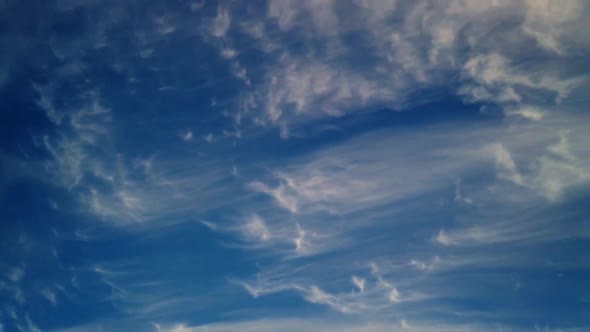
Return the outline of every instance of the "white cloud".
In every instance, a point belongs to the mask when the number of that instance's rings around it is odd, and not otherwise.
[[[386,107],[400,109],[417,104],[409,96],[424,88],[447,84],[462,74],[457,91],[471,101],[491,101],[508,108],[523,102],[535,107],[550,94],[558,103],[585,80],[578,74],[565,74],[567,52],[563,51],[581,39],[573,27],[581,25],[580,14],[585,6],[580,1],[570,0],[561,7],[546,1],[483,1],[477,2],[457,0],[434,4],[424,1],[417,1],[407,4],[394,1],[356,1],[352,4],[343,5],[328,1],[311,1],[269,1],[266,18],[247,14],[240,26],[255,41],[254,46],[264,53],[266,61],[261,78],[246,92],[246,98],[257,98],[255,112],[243,110],[256,123],[279,127],[283,138],[295,128],[320,118],[339,116]],[[548,61],[543,52],[557,53],[560,57],[558,66],[538,65]],[[353,30],[361,48],[352,48],[343,42]],[[261,70],[243,66],[244,74]],[[519,112],[521,116],[539,117],[530,112]],[[321,51],[316,48],[317,44],[326,45]],[[514,52],[525,47],[529,52]],[[292,46],[302,45],[303,51]]]
[[[451,240],[449,238],[447,234],[444,230],[440,230],[437,236],[436,237],[436,242],[437,242],[444,245],[449,245],[451,244]]]
[[[507,111],[507,114],[519,116],[527,119],[535,121],[539,121],[543,119],[544,115],[545,114],[541,111],[535,108],[529,107],[522,107],[513,111]]]
[[[284,184],[280,184],[275,188],[271,188],[263,183],[255,181],[250,184],[251,188],[256,191],[267,194],[274,198],[277,203],[282,207],[288,210],[292,213],[297,213],[297,203],[295,199],[286,194],[287,189]]]
[[[513,212],[512,204],[542,204],[538,197],[557,200],[567,189],[588,180],[588,161],[580,144],[574,149],[570,146],[574,140],[563,139],[564,135],[543,128],[570,128],[582,143],[584,134],[583,124],[579,123],[579,129],[573,129],[571,120],[548,118],[539,123],[535,121],[520,124],[517,131],[509,124],[505,127],[479,128],[473,131],[460,128],[429,128],[429,134],[402,133],[375,133],[350,140],[338,146],[323,149],[308,157],[288,161],[288,166],[273,172],[269,180],[252,182],[249,188],[270,196],[278,207],[308,221],[299,224],[307,230],[314,219],[313,228],[318,240],[325,234],[329,234],[330,240],[324,251],[347,242],[342,240],[349,233],[354,244],[354,230],[380,226],[368,216],[358,219],[349,217],[361,212],[379,215],[381,209],[389,206],[395,209],[395,203],[414,199],[455,185],[451,199],[479,209],[490,202],[491,194],[503,198],[502,204],[510,207],[506,212]],[[498,227],[499,231],[479,229],[470,235],[483,240],[486,234],[496,241],[506,234],[506,240],[514,239],[513,228],[493,223],[489,227]],[[498,181],[473,184],[466,176],[483,168],[494,170]],[[447,228],[434,236],[437,243],[450,245],[463,239]],[[332,218],[346,217],[347,221],[336,233],[331,225]],[[453,178],[461,178],[463,187],[469,188],[469,197],[465,196],[461,187]],[[370,149],[376,140],[382,146],[396,148]],[[538,226],[533,223],[525,225],[533,229]],[[326,212],[332,217],[318,217]]]
[[[548,0],[542,0],[538,1],[532,0],[525,0],[527,9],[525,21],[523,25],[523,32],[535,38],[542,47],[561,55],[566,51],[560,42],[561,36],[578,18],[581,14],[583,5],[581,1],[577,0],[570,0],[564,1],[558,4]]]
[[[458,247],[487,247],[500,244],[508,246],[514,245],[527,246],[538,246],[548,243],[553,243],[575,238],[588,238],[590,234],[584,228],[572,222],[571,216],[564,218],[565,214],[551,204],[553,200],[559,200],[558,196],[550,196],[551,192],[548,188],[540,187],[533,182],[529,188],[508,183],[494,185],[494,187],[481,190],[478,194],[478,202],[484,202],[478,209],[467,210],[457,215],[457,223],[454,227],[441,230],[435,238],[436,242],[445,246]],[[453,263],[445,261],[440,267],[444,269],[445,265]],[[543,176],[542,173],[531,178],[536,180],[537,176]],[[498,260],[487,263],[498,264]],[[512,259],[499,259],[507,262]],[[470,264],[479,264],[477,261]],[[572,212],[576,214],[584,212]],[[529,181],[528,177],[525,182]]]
[[[269,1],[268,12],[269,17],[276,19],[280,28],[283,30],[290,30],[292,24],[298,13],[298,4],[294,1]]]
[[[155,21],[157,28],[158,33],[164,35],[169,34],[175,31],[176,27],[171,23],[170,24],[170,19],[164,15],[163,15],[156,18]]]
[[[201,220],[200,223],[204,225],[210,229],[213,230],[217,230],[218,228],[216,224],[203,220]]]
[[[431,263],[427,263],[423,261],[419,260],[412,259],[410,262],[410,265],[415,267],[420,270],[428,272],[433,271],[436,266],[440,263],[440,259],[437,255],[432,259]],[[437,237],[437,241],[442,244],[448,244],[448,239],[442,230],[441,229],[438,236]]]
[[[231,17],[230,13],[228,9],[220,5],[217,9],[217,15],[214,19],[211,28],[211,34],[216,37],[220,38],[225,36],[230,27],[231,23]]]
[[[353,284],[357,287],[360,292],[363,292],[365,287],[366,281],[365,279],[360,277],[354,276],[353,275],[351,281],[352,279]]]
[[[476,101],[492,101],[502,105],[506,103],[517,103],[526,102],[525,97],[516,89],[532,89],[537,90],[539,94],[553,93],[555,102],[558,102],[569,95],[572,90],[580,85],[584,78],[575,76],[570,78],[562,78],[551,72],[535,71],[537,72],[525,72],[518,68],[511,65],[508,58],[498,53],[490,53],[492,54],[477,55],[470,58],[465,64],[463,68],[463,73],[469,78],[473,79],[476,83],[475,85],[466,84],[461,89],[461,93]]]
[[[192,2],[190,7],[192,11],[197,11],[203,8],[206,2],[205,0],[197,0],[193,2]]]
[[[17,283],[21,281],[25,273],[25,269],[24,265],[21,265],[21,266],[10,268],[5,274],[8,279],[14,283]]]
[[[464,197],[461,190],[461,185],[460,181],[457,181],[455,187],[455,195],[454,199],[456,203],[462,203],[471,204],[473,203],[472,199],[468,197]]]
[[[370,265],[374,279],[372,282],[364,278],[354,275],[349,279],[359,291],[350,292],[348,287],[341,288],[341,291],[333,293],[327,291],[315,284],[313,280],[334,286],[334,279],[340,279],[349,269],[345,266],[338,266],[341,271],[334,271],[328,266],[323,265],[327,264],[332,265],[329,261],[315,266],[284,266],[258,274],[256,280],[251,282],[239,282],[240,285],[246,289],[251,296],[256,297],[278,292],[294,291],[311,303],[326,305],[336,311],[348,314],[362,315],[367,314],[385,313],[393,305],[408,301],[412,302],[421,301],[431,297],[415,291],[407,292],[407,296],[401,297],[399,288],[392,285],[384,276],[374,263]],[[316,275],[316,279],[310,277],[310,273]]]
[[[340,304],[338,300],[335,296],[325,292],[315,285],[312,285],[309,289],[307,294],[305,298],[308,302],[328,305],[336,310],[344,312],[348,312],[349,310],[348,308]]]
[[[167,332],[190,332],[195,330],[193,328],[189,328],[186,324],[177,324],[173,326],[165,329],[160,328],[160,326],[158,325],[156,325],[158,331]]]
[[[26,330],[32,332],[42,332],[30,318],[28,314],[26,314],[25,317],[26,326]]]
[[[188,142],[192,141],[193,137],[193,135],[192,131],[188,130],[185,131],[185,132],[181,134],[181,139],[186,142]]]
[[[258,103],[264,107],[265,117],[270,123],[281,125],[286,121],[295,123],[328,116],[339,116],[363,107],[372,106],[385,102],[390,96],[391,91],[377,87],[370,78],[351,72],[344,68],[339,68],[327,63],[302,61],[285,58],[275,71],[269,74],[263,97]]]
[[[239,80],[243,81],[246,85],[250,85],[251,83],[250,79],[249,79],[247,74],[247,70],[239,65],[235,64],[234,65],[234,74]]]
[[[253,215],[246,221],[242,228],[242,232],[247,239],[261,241],[267,241],[271,239],[271,235],[265,224],[264,220],[258,215]]]
[[[412,139],[413,135],[399,134],[390,135],[382,132],[357,138],[340,146],[319,151],[307,160],[290,162],[290,166],[275,173],[278,183],[274,186],[258,181],[253,182],[250,186],[253,190],[264,193],[272,197],[279,206],[293,213],[323,211],[335,214],[346,214],[421,194],[448,184],[448,175],[457,174],[477,160],[460,149],[456,151],[448,150],[438,138],[431,141],[435,146],[421,154],[412,153],[422,144]],[[395,149],[370,149],[375,140],[380,141],[383,146],[396,147]],[[435,169],[426,165],[438,164]],[[409,144],[400,144],[401,140]]]
[[[386,281],[382,275],[381,271],[377,264],[375,262],[371,262],[370,264],[370,268],[372,276],[377,280],[377,283],[378,287],[388,289],[392,289],[394,288],[390,282]]]
[[[55,307],[57,304],[57,298],[55,292],[52,291],[52,290],[45,288],[46,289],[42,289],[41,292],[42,296],[46,298],[51,304],[51,305]]]
[[[237,54],[236,50],[232,48],[224,48],[222,51],[222,56],[227,59],[233,59]]]
[[[291,272],[273,272],[269,282],[249,283],[251,293],[258,295],[293,290],[311,302],[327,305],[338,311],[353,313],[380,313],[394,305],[405,313],[403,303],[416,302],[426,307],[427,300],[457,296],[431,284],[440,278],[440,273],[475,267],[517,266],[535,263],[516,256],[476,251],[490,245],[539,245],[575,237],[586,237],[590,234],[578,227],[559,230],[565,226],[549,213],[540,216],[534,211],[543,211],[551,207],[543,179],[559,179],[546,173],[542,165],[546,159],[557,160],[581,171],[586,163],[581,145],[573,146],[570,136],[585,137],[585,124],[575,124],[565,117],[548,116],[539,121],[510,122],[501,125],[465,128],[458,126],[432,126],[420,133],[408,131],[378,132],[358,137],[321,149],[310,155],[287,160],[284,167],[271,171],[268,180],[252,182],[250,188],[273,197],[276,209],[263,205],[269,212],[268,224],[285,234],[285,219],[294,218],[305,230],[305,240],[311,225],[317,237],[310,237],[310,242],[320,242],[321,236],[328,234],[328,245],[311,255],[330,250],[335,255],[317,255],[315,264],[305,264],[296,260],[269,266],[270,270],[281,267]],[[433,204],[440,204],[445,210],[452,201],[471,204],[453,204],[455,219],[448,225],[437,224],[437,218],[406,221],[402,210],[416,204],[414,211],[434,209]],[[416,229],[432,230],[422,233],[424,237],[408,238],[390,231],[406,223]],[[420,258],[413,252],[394,252],[387,243],[412,246],[420,253]],[[350,262],[362,262],[370,266],[372,279],[363,278],[356,266]],[[288,258],[289,254],[273,245],[266,253]],[[365,263],[382,256],[390,257],[391,263]],[[561,180],[564,190],[576,185],[567,178]],[[473,174],[481,174],[482,169],[497,176],[473,178]],[[434,233],[434,241],[443,246],[434,246],[426,238]],[[298,234],[291,230],[289,238],[299,240]],[[350,280],[359,291],[350,292]],[[377,141],[383,149],[371,149]],[[555,129],[568,128],[567,133]],[[462,192],[468,189],[469,198]]]
[[[408,329],[409,327],[408,323],[406,322],[407,321],[402,319],[400,322],[400,326],[404,329]]]
[[[552,200],[559,199],[565,190],[570,187],[587,182],[590,178],[590,174],[587,168],[579,162],[570,162],[550,157],[552,156],[542,156],[539,161],[539,172],[536,178],[533,179],[534,185],[537,185],[546,197]]]
[[[189,327],[184,324],[178,324],[160,328],[158,332],[229,332],[233,331],[252,332],[269,332],[273,331],[296,332],[304,331],[317,332],[334,332],[338,331],[347,332],[394,332],[398,331],[443,332],[466,332],[475,330],[484,332],[493,331],[497,331],[497,326],[475,325],[476,324],[464,325],[449,323],[434,323],[426,321],[422,323],[402,324],[395,322],[372,321],[358,320],[350,321],[343,319],[327,319],[321,320],[306,318],[282,319],[264,319],[258,320],[218,323]],[[174,330],[181,328],[185,330]]]
[[[71,106],[67,103],[59,110],[53,108],[54,101],[57,97],[51,89],[37,89],[41,94],[41,105],[46,111],[61,114],[61,120],[56,123],[59,135],[55,137],[46,136],[38,140],[38,144],[49,152],[51,157],[44,166],[50,175],[46,180],[65,187],[75,193],[87,211],[103,219],[122,224],[151,220],[173,220],[172,216],[178,216],[216,205],[196,205],[188,201],[211,198],[221,191],[208,191],[205,189],[219,180],[230,176],[226,171],[224,175],[219,165],[211,167],[211,161],[205,161],[197,155],[187,159],[185,153],[159,160],[153,156],[146,159],[131,156],[118,150],[114,140],[114,113],[104,106],[99,93],[93,89],[81,94],[79,101]],[[189,141],[193,138],[193,133],[188,130],[180,135],[182,140]],[[210,134],[205,140],[212,141],[214,137]]]
[[[304,229],[298,224],[297,226],[298,232],[297,237],[293,240],[295,245],[295,249],[297,253],[305,253],[307,248],[307,244],[305,241],[305,237],[306,233]]]
[[[399,292],[398,291],[396,288],[394,288],[389,292],[388,297],[389,301],[393,303],[397,303],[401,301]]]
[[[517,184],[522,184],[522,178],[518,171],[515,163],[512,158],[510,153],[503,145],[499,144],[492,144],[489,148],[491,152],[495,159],[496,163],[500,169],[498,176],[503,179],[509,180]]]

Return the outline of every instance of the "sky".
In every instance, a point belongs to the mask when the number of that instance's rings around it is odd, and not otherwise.
[[[60,0],[40,1],[1,0],[0,9],[0,332],[118,332],[332,331],[345,332],[590,331],[590,58],[590,2],[583,0],[398,0],[169,0]]]

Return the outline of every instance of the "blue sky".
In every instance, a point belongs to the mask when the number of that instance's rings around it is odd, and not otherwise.
[[[472,1],[395,1],[377,0],[163,1],[57,0],[43,2],[7,0],[0,1],[0,262],[0,331],[36,332],[143,331],[166,332],[278,331],[590,331],[590,124],[589,105],[590,6],[584,0]]]

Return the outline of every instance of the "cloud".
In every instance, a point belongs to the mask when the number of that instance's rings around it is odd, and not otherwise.
[[[206,2],[205,0],[198,0],[200,1],[195,1],[191,3],[191,7],[190,7],[192,11],[197,11],[203,8]]]
[[[216,231],[236,237],[234,249],[248,249],[253,259],[263,258],[258,274],[232,279],[256,298],[279,292],[294,294],[302,300],[348,315],[387,317],[393,306],[400,316],[414,312],[427,317],[433,306],[446,305],[445,300],[463,296],[464,292],[451,293],[449,280],[436,273],[448,273],[449,278],[459,278],[461,269],[515,264],[516,258],[502,260],[491,254],[472,255],[468,250],[496,244],[512,245],[525,243],[532,246],[586,235],[580,225],[566,232],[556,231],[566,223],[560,215],[539,218],[533,211],[559,199],[583,177],[588,164],[584,145],[586,126],[584,122],[550,114],[537,121],[521,121],[496,124],[478,123],[468,127],[458,124],[437,124],[415,129],[383,129],[327,144],[310,152],[273,162],[273,169],[262,172],[248,164],[240,164],[240,177],[232,177],[226,166],[234,163],[231,158],[209,161],[190,154],[163,158],[156,154],[149,158],[129,158],[110,150],[99,156],[86,154],[87,145],[80,145],[81,139],[72,140],[86,160],[78,173],[94,174],[108,185],[108,191],[80,176],[73,188],[81,189],[82,200],[94,214],[120,223],[146,221],[165,225],[176,218],[197,217],[220,206],[232,206],[239,216],[234,218],[216,217],[214,225],[203,224]],[[147,317],[161,310],[171,312],[197,300],[164,294],[156,289],[142,296],[123,277],[106,273],[105,269],[97,272],[111,291],[108,300],[141,317]],[[453,222],[443,222],[431,216],[452,205],[457,209]],[[409,224],[417,230],[416,237],[409,237],[403,230]],[[397,245],[411,247],[417,250],[397,252]],[[471,199],[473,204],[455,204],[459,201]],[[576,170],[567,176],[561,168]],[[431,237],[436,238],[440,246],[432,246]],[[351,275],[354,285],[358,291],[351,292]],[[451,258],[446,250],[456,250]],[[384,148],[375,149],[375,141]],[[458,309],[448,304],[448,310]],[[409,327],[419,329],[413,322]]]
[[[320,304],[324,304],[329,306],[337,310],[345,313],[349,311],[350,309],[343,305],[339,303],[338,298],[330,294],[325,292],[315,285],[312,285],[309,289],[307,295],[305,296],[305,300],[312,303]]]
[[[25,268],[22,264],[21,266],[12,268],[7,272],[5,274],[8,279],[14,283],[16,283],[20,282],[23,277],[25,273]]]
[[[43,137],[42,143],[54,158],[54,164],[48,162],[47,166],[61,184],[71,187],[77,186],[88,171],[98,176],[103,176],[104,166],[88,155],[90,149],[97,147],[99,141],[106,143],[108,131],[105,126],[110,120],[110,111],[101,105],[99,98],[96,92],[91,91],[85,95],[86,103],[83,108],[75,111],[68,115],[68,123],[62,126],[73,128],[70,132],[62,132],[62,136],[54,140],[47,136]],[[55,120],[57,125],[62,125],[62,118],[66,116],[61,111],[57,111],[52,105],[50,101],[53,97],[45,90],[37,89],[41,93],[39,105],[47,112],[49,118]]]
[[[350,272],[349,268],[342,266],[337,267],[342,271],[334,272],[327,264],[334,267],[339,266],[329,262],[325,262],[320,265],[294,266],[288,267],[284,266],[259,273],[255,281],[238,283],[253,297],[258,297],[279,292],[293,291],[301,296],[305,301],[316,304],[325,305],[338,312],[357,315],[385,314],[392,306],[401,303],[421,302],[432,297],[409,289],[403,297],[400,293],[399,287],[394,287],[392,282],[387,279],[374,262],[365,267],[365,271],[355,271],[366,273],[366,269],[370,268],[372,280],[354,275],[350,279],[359,291],[350,292],[348,287],[332,282],[341,278],[345,273]],[[320,282],[342,290],[338,292],[328,292],[313,282]],[[331,274],[332,277],[325,276]],[[388,275],[392,272],[388,271]]]
[[[214,138],[212,134],[213,133],[210,133],[205,136],[205,141],[209,143],[213,142]]]
[[[277,125],[288,123],[306,122],[310,119],[319,119],[326,116],[340,116],[364,107],[372,107],[387,102],[392,92],[377,86],[373,83],[371,78],[367,78],[343,68],[336,68],[332,65],[319,62],[315,63],[305,60],[300,63],[287,57],[281,60],[283,63],[276,72],[272,72],[267,79],[267,85],[263,94],[263,100],[258,100],[257,104],[263,105],[264,113],[262,120]]]
[[[231,16],[227,8],[220,5],[217,9],[217,16],[214,18],[211,29],[211,34],[216,37],[220,38],[225,36],[230,27],[231,23]]]
[[[263,219],[257,215],[252,215],[246,222],[243,227],[242,230],[244,234],[248,239],[260,241],[267,241],[271,239],[271,235],[265,224]]]
[[[506,114],[519,116],[529,120],[538,121],[542,120],[544,116],[543,112],[534,108],[528,107],[523,107],[513,111],[508,111]]]
[[[435,238],[436,242],[445,246],[461,246],[470,247],[500,245],[508,246],[512,245],[517,246],[537,246],[548,243],[554,243],[568,239],[581,238],[587,238],[590,234],[574,224],[573,220],[559,212],[560,206],[548,204],[549,197],[540,199],[535,195],[527,194],[521,190],[509,186],[503,189],[497,188],[491,193],[483,193],[478,200],[483,199],[488,206],[495,206],[497,210],[489,209],[483,207],[458,215],[458,228],[440,230]],[[583,210],[576,209],[573,215],[584,214]],[[512,197],[507,194],[509,191],[508,187],[515,191]]]
[[[230,48],[226,48],[222,50],[222,56],[227,59],[231,59],[235,57],[236,57],[237,53],[235,49]]]
[[[509,180],[517,184],[522,184],[522,179],[512,158],[509,152],[500,144],[494,144],[489,147],[493,155],[500,170],[498,177]]]
[[[410,262],[410,265],[413,266],[422,271],[433,271],[437,265],[441,262],[439,256],[435,256],[430,264],[423,261],[419,260],[412,259]],[[438,236],[437,237],[437,241],[442,244],[448,244],[448,239],[442,230],[441,229]]]
[[[563,33],[573,26],[573,24],[579,17],[583,7],[582,2],[577,0],[566,1],[559,6],[547,0],[537,1],[528,0],[525,1],[527,9],[525,21],[522,28],[524,33],[535,38],[540,46],[562,56],[566,51],[560,41]]]
[[[211,222],[205,221],[206,220],[201,220],[200,223],[204,225],[210,229],[213,230],[217,230],[217,225]]]
[[[55,307],[57,304],[57,298],[55,292],[54,292],[51,290],[46,288],[42,290],[41,291],[41,295],[47,299],[47,301],[49,301],[51,305]]]
[[[245,321],[229,323],[221,323],[189,327],[183,324],[173,325],[167,328],[163,328],[157,331],[168,332],[184,331],[195,332],[225,332],[234,331],[255,332],[277,331],[294,332],[302,330],[316,332],[322,331],[367,332],[383,332],[408,331],[406,330],[432,332],[471,331],[473,326],[463,326],[456,324],[432,324],[428,323],[418,324],[413,324],[408,327],[399,327],[399,324],[391,322],[345,322],[333,320],[299,319],[264,319],[262,320]],[[478,331],[495,331],[495,327],[478,326]]]
[[[353,275],[351,281],[352,279],[353,284],[357,287],[360,292],[363,292],[365,287],[366,281],[365,279],[360,277],[354,276]]]
[[[444,230],[440,230],[437,236],[436,237],[436,242],[437,242],[444,245],[449,245],[452,243],[447,234]]]
[[[400,325],[403,329],[408,329],[409,327],[408,322],[407,324],[406,320],[401,320]]]
[[[397,289],[395,288],[393,288],[389,293],[388,297],[389,301],[393,303],[397,303],[401,301],[400,299],[400,295]]]
[[[89,212],[101,218],[122,224],[150,220],[159,220],[188,213],[197,206],[183,202],[197,197],[190,194],[197,190],[204,195],[204,188],[229,175],[195,176],[194,170],[196,159],[187,159],[180,153],[176,162],[173,157],[159,160],[157,156],[143,157],[134,157],[132,153],[119,151],[113,139],[116,127],[111,110],[105,107],[99,93],[93,89],[82,94],[81,100],[72,108],[57,109],[53,107],[53,100],[59,97],[50,89],[37,89],[40,93],[40,104],[49,115],[55,117],[52,112],[57,112],[62,120],[56,123],[58,136],[43,136],[38,143],[49,152],[51,157],[44,165],[54,183],[65,187],[73,193]],[[181,140],[190,141],[193,137],[193,131],[187,131],[181,135]],[[202,169],[212,170],[208,161],[201,164]],[[210,134],[208,140],[213,141]]]
[[[293,241],[295,245],[295,249],[297,253],[306,253],[308,250],[308,245],[305,240],[306,231],[298,224],[297,226],[298,230],[298,232],[297,236]]]
[[[186,142],[188,142],[192,141],[193,137],[193,135],[192,131],[188,130],[186,131],[180,135],[181,139]]]
[[[254,296],[294,291],[309,302],[326,305],[334,310],[352,314],[379,315],[394,306],[403,314],[412,308],[424,313],[447,298],[455,298],[464,292],[440,288],[448,284],[447,278],[458,278],[464,269],[529,266],[543,263],[504,253],[516,247],[536,248],[573,238],[585,238],[589,234],[559,212],[559,199],[550,196],[539,180],[547,177],[541,166],[547,157],[573,166],[572,160],[586,159],[582,150],[572,149],[570,135],[585,136],[584,124],[574,125],[570,118],[549,115],[537,121],[520,121],[466,128],[460,126],[434,125],[420,131],[404,130],[373,132],[323,147],[310,154],[292,158],[268,172],[266,179],[250,183],[250,188],[272,198],[258,207],[265,210],[267,227],[284,231],[289,227],[284,221],[293,218],[305,232],[305,240],[312,229],[315,236],[308,240],[312,245],[323,237],[329,240],[301,260],[277,261],[261,268],[270,272],[265,277],[246,282],[247,290]],[[289,252],[278,246],[266,246],[263,255],[275,255],[289,259]],[[453,219],[447,222],[439,221],[438,212],[453,210]],[[420,235],[409,238],[401,230],[405,227],[415,228]],[[413,251],[396,252],[392,248],[408,245]],[[491,246],[505,248],[497,252],[489,252]],[[370,149],[377,141],[384,149]],[[350,280],[358,291],[350,292]],[[575,215],[584,215],[584,210],[577,209]],[[557,128],[569,128],[567,134]]]
[[[468,60],[463,67],[463,72],[465,76],[474,80],[477,84],[471,85],[467,84],[461,88],[460,92],[468,97],[473,101],[491,101],[501,104],[499,105],[514,103],[526,103],[523,93],[531,94],[534,91],[539,94],[548,92],[553,94],[554,100],[558,102],[567,96],[572,90],[580,85],[583,79],[578,77],[563,79],[555,76],[551,73],[538,72],[526,73],[518,69],[511,66],[508,59],[504,56],[497,53],[483,55],[477,55]]]
[[[239,99],[238,104],[250,99],[256,102],[240,109],[238,113],[250,119],[253,124],[264,127],[273,126],[280,128],[281,137],[288,138],[290,132],[317,120],[385,108],[404,110],[420,103],[411,97],[418,92],[445,85],[456,87],[457,93],[472,102],[495,102],[508,110],[521,103],[530,107],[560,102],[585,81],[583,75],[571,74],[567,60],[569,56],[565,50],[582,43],[574,28],[583,24],[579,17],[586,7],[579,1],[568,1],[561,9],[545,1],[486,1],[475,3],[456,0],[433,5],[423,0],[412,3],[361,1],[337,5],[333,2],[299,1],[270,1],[266,9],[266,17],[237,8],[232,10],[249,13],[240,17],[240,30],[252,39],[252,47],[265,56],[264,67],[249,67],[225,43],[220,48],[220,54],[235,61],[232,66],[241,63],[235,73],[260,73],[257,80],[237,75],[238,79],[253,85]],[[242,34],[224,34],[234,46]],[[346,43],[351,37],[359,47],[352,48]],[[514,52],[525,44],[529,52]],[[490,39],[500,41],[491,45]],[[547,100],[548,92],[553,100]],[[551,62],[550,66],[541,65]]]
[[[178,324],[164,330],[163,330],[158,326],[160,325],[156,325],[158,331],[173,332],[189,332],[193,330],[186,325],[184,324]]]
[[[289,167],[274,172],[274,177],[278,183],[274,186],[260,181],[253,181],[250,186],[253,190],[266,194],[273,198],[277,205],[293,213],[301,211],[324,211],[334,214],[346,214],[421,194],[447,185],[449,176],[457,175],[478,163],[478,158],[485,160],[483,155],[479,156],[476,147],[472,151],[464,150],[458,145],[456,150],[447,148],[454,143],[441,141],[459,139],[461,134],[443,137],[442,133],[445,129],[440,128],[441,132],[432,134],[428,142],[411,141],[415,138],[409,133],[390,134],[385,132],[378,132],[357,138],[343,145],[319,151],[306,160],[291,162]],[[379,141],[385,146],[396,146],[396,149],[369,149],[373,141]],[[430,148],[419,155],[412,152],[422,144],[430,144]],[[480,137],[473,137],[472,142],[479,140],[484,144],[484,134]],[[503,158],[501,166],[505,168],[510,160]],[[499,150],[498,156],[506,157],[505,150]],[[437,164],[436,169],[424,166]],[[409,144],[399,144],[403,141]],[[514,167],[507,169],[514,171]]]
[[[41,332],[41,331],[30,318],[28,314],[26,314],[25,317],[26,326],[26,330],[32,332]],[[23,331],[22,327],[20,330]]]
[[[455,196],[454,198],[455,202],[460,204],[462,203],[471,204],[474,202],[468,197],[464,197],[462,193],[461,188],[460,181],[457,181],[456,183]]]
[[[293,213],[297,213],[297,202],[292,198],[287,196],[286,193],[287,188],[283,184],[279,184],[276,188],[272,188],[258,181],[255,181],[250,184],[251,188],[256,191],[267,194],[274,198],[277,203],[282,207]]]

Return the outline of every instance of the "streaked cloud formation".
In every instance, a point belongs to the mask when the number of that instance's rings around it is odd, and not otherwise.
[[[8,46],[0,57],[1,122],[0,187],[3,250],[0,256],[0,331],[433,331],[585,331],[590,325],[590,289],[585,281],[590,272],[589,245],[590,123],[587,106],[590,41],[587,3],[580,0],[489,1],[271,0],[253,3],[225,1],[136,2],[66,1],[44,4],[9,1],[0,4],[1,40]]]

